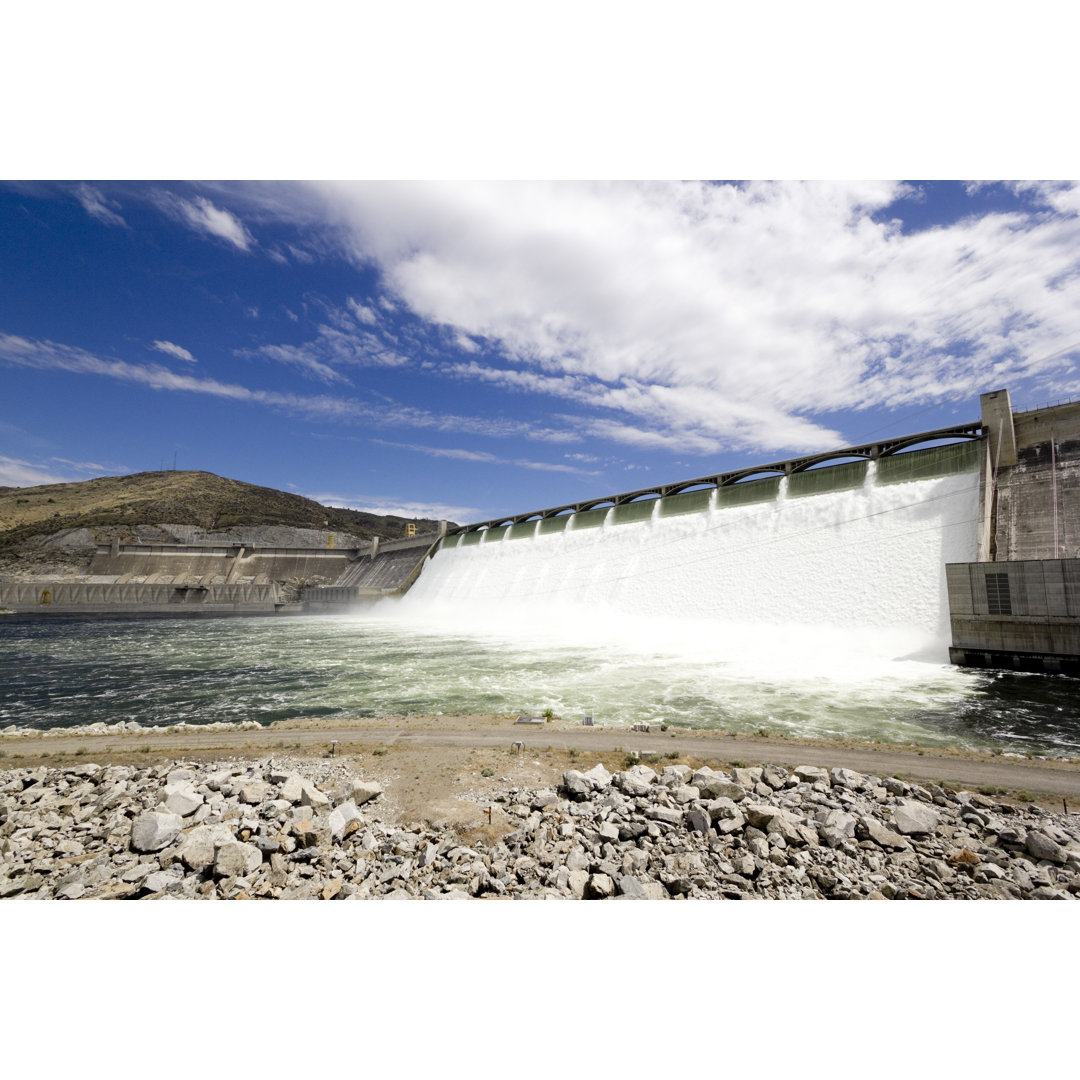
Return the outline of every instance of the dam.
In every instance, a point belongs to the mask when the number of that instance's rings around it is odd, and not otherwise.
[[[450,535],[401,605],[405,611],[423,606],[429,614],[464,612],[472,622],[492,623],[505,619],[605,622],[628,619],[650,624],[641,631],[655,635],[660,624],[699,624],[768,636],[779,628],[871,628],[902,655],[925,652],[948,635],[944,564],[974,559],[977,542],[978,493],[977,442],[966,442],[905,455],[907,460],[871,460],[636,501]]]
[[[1080,403],[1014,413],[1006,389],[981,395],[981,417],[968,423],[511,515],[367,547],[290,547],[196,544],[102,544],[82,580],[0,582],[0,607],[22,614],[297,615],[372,613],[381,618],[427,618],[521,632],[548,625],[566,635],[579,627],[635,634],[648,641],[691,631],[726,639],[730,650],[783,651],[785,664],[799,663],[809,643],[854,630],[882,656],[1019,670],[1080,674]]]

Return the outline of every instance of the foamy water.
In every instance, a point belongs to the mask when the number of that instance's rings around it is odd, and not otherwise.
[[[797,499],[780,498],[771,502],[615,525],[520,539],[504,539],[440,551],[402,602],[387,611],[392,617],[495,631],[520,639],[552,634],[571,641],[618,641],[622,646],[717,657],[725,662],[774,667],[778,647],[789,664],[842,677],[853,666],[914,656],[945,663],[949,636],[944,564],[975,559],[978,494],[975,474],[881,487],[874,485],[871,479],[860,489]]]

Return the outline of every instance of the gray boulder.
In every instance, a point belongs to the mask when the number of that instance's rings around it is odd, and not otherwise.
[[[179,814],[151,811],[142,814],[132,822],[131,845],[134,850],[144,853],[156,852],[162,850],[175,840],[183,827],[183,819]]]
[[[305,780],[297,774],[293,773],[288,775],[281,784],[280,795],[281,799],[285,800],[294,805],[300,802],[305,786]]]
[[[806,765],[799,765],[794,769],[794,773],[801,781],[812,784],[820,782],[825,784],[828,788],[831,784],[830,776],[827,770],[821,767]]]
[[[567,886],[574,897],[578,899],[583,899],[585,890],[590,876],[587,870],[581,869],[574,869],[569,872]]]
[[[263,856],[259,849],[253,845],[233,840],[221,845],[217,850],[214,862],[214,873],[219,877],[241,877],[254,871],[262,864]]]
[[[776,831],[774,824],[785,816],[783,809],[768,804],[743,802],[740,808],[750,826],[761,830],[765,832]]]
[[[592,783],[579,770],[569,770],[563,773],[561,788],[573,798],[580,800],[587,798],[593,791]]]
[[[330,799],[312,783],[304,781],[300,799],[301,805],[309,807],[317,812],[330,809],[331,803]]]
[[[608,899],[614,895],[615,887],[612,877],[603,873],[596,873],[589,876],[585,889],[585,899]]]
[[[711,777],[696,781],[695,786],[699,788],[703,799],[725,799],[738,802],[745,798],[745,789],[741,785],[731,782],[721,774],[715,774]]]
[[[565,861],[565,865],[569,871],[582,870],[587,870],[590,864],[590,859],[582,847],[579,845],[571,849],[567,854]]]
[[[836,767],[831,769],[829,775],[832,786],[851,789],[861,789],[865,783],[865,777],[860,773],[844,768]]]
[[[623,772],[619,772],[614,775],[613,782],[614,786],[624,793],[632,797],[641,797],[648,794],[650,787],[650,783],[635,775],[630,769]]]
[[[593,785],[594,790],[599,791],[604,790],[610,787],[613,779],[612,774],[607,771],[602,764],[598,763],[596,766],[581,775]]]
[[[763,771],[762,767],[755,767],[751,768],[737,768],[733,769],[732,776],[735,783],[746,789],[751,789],[761,780]]]
[[[166,787],[166,799],[164,804],[168,812],[186,817],[194,813],[203,803],[203,796],[198,793],[189,785],[171,785]]]
[[[256,780],[244,784],[240,791],[240,801],[247,805],[258,805],[270,798],[272,790],[271,785],[263,781]]]
[[[232,830],[224,823],[197,827],[188,832],[177,851],[178,856],[185,866],[196,872],[204,872],[214,864],[217,849],[224,844],[235,840]]]
[[[642,884],[635,878],[627,875],[619,876],[617,883],[617,888],[619,895],[628,899],[637,899],[644,900],[649,898]]]
[[[183,875],[174,869],[156,871],[146,876],[143,880],[143,888],[151,892],[165,892],[176,886],[181,882]]]
[[[1067,858],[1067,851],[1039,830],[1030,830],[1026,838],[1026,851],[1034,858],[1038,860],[1045,860],[1059,864],[1064,864]]]
[[[330,835],[332,842],[339,842],[350,832],[356,831],[362,818],[356,805],[352,800],[342,803],[335,807],[329,816]]]
[[[352,784],[351,798],[355,805],[360,806],[379,797],[383,792],[383,788],[379,783],[372,781],[362,781],[354,780]]]
[[[855,817],[850,814],[837,810],[828,810],[819,815],[818,831],[821,841],[829,847],[840,847],[846,840],[855,838],[857,821]]]
[[[899,833],[903,835],[923,835],[932,834],[940,823],[940,816],[932,807],[921,801],[905,799],[896,806],[893,811],[894,822]]]
[[[683,765],[677,765],[673,766],[665,766],[662,770],[659,782],[665,786],[671,788],[687,785],[689,778],[692,774],[692,770],[687,766]]]
[[[911,846],[903,836],[889,828],[872,816],[866,815],[859,818],[856,827],[856,835],[861,839],[869,839],[882,847],[899,850],[907,849]]]

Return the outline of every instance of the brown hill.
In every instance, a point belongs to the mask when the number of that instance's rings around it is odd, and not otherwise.
[[[11,555],[23,548],[38,548],[43,538],[66,530],[83,529],[121,535],[137,526],[163,523],[198,526],[210,532],[244,526],[275,525],[322,530],[337,530],[361,538],[399,539],[405,535],[407,523],[415,524],[419,534],[437,530],[437,521],[377,515],[349,509],[327,507],[301,496],[226,478],[204,471],[156,471],[70,483],[21,488],[0,488],[0,551]]]

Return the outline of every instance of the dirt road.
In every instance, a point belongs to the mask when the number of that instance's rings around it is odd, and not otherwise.
[[[984,786],[1080,800],[1080,764],[1060,761],[1030,760],[933,749],[911,749],[887,745],[773,738],[697,731],[633,732],[623,728],[583,728],[560,723],[533,726],[513,724],[513,717],[485,716],[454,717],[449,716],[367,719],[344,723],[325,721],[291,721],[256,731],[157,733],[114,735],[0,736],[5,766],[76,754],[94,762],[139,753],[204,756],[208,752],[253,756],[284,750],[328,754],[333,741],[338,755],[384,748],[425,753],[433,768],[440,763],[439,750],[474,749],[509,753],[513,742],[522,741],[526,755],[549,751],[568,752],[589,767],[589,756],[632,751],[664,757],[720,763],[841,766],[868,774],[902,776],[913,780],[950,782],[972,788]]]

